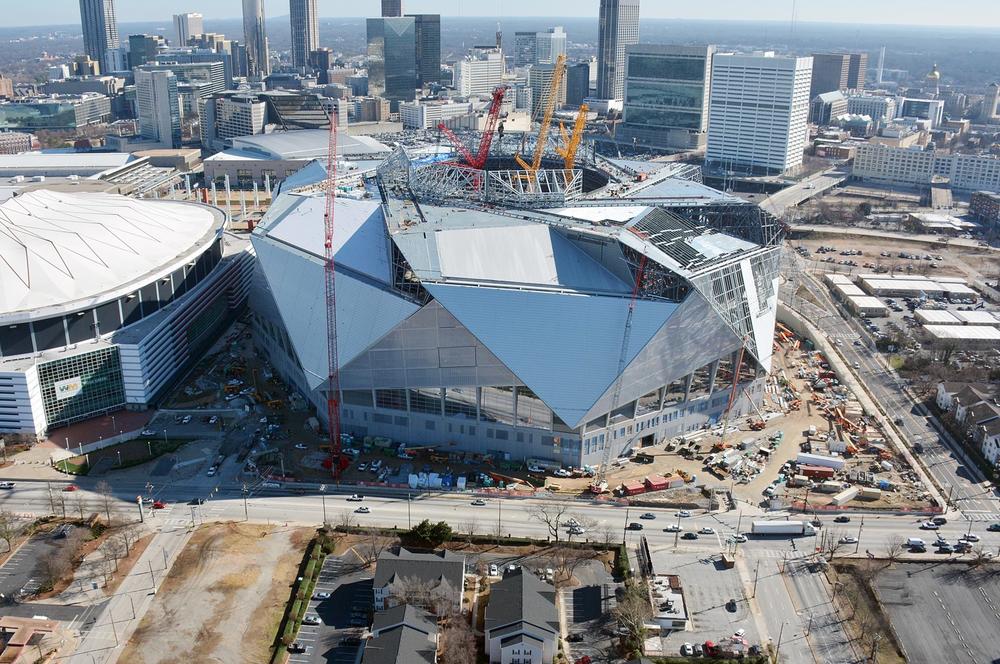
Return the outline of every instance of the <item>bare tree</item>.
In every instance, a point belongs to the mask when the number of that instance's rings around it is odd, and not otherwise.
[[[97,483],[95,489],[100,498],[99,499],[104,510],[109,524],[111,523],[111,509],[114,503],[114,498],[112,488],[109,482],[102,480]]]
[[[104,559],[109,562],[113,572],[117,574],[118,568],[118,560],[122,557],[123,549],[119,540],[115,538],[108,538],[105,542],[101,549],[101,554]]]
[[[893,564],[903,552],[905,548],[906,542],[902,536],[898,535],[892,535],[887,539],[886,550],[886,554],[887,566]]]
[[[476,637],[470,625],[463,616],[457,614],[449,616],[440,636],[441,664],[476,664]]]
[[[460,532],[466,535],[467,543],[471,545],[473,539],[479,527],[478,519],[472,517],[467,521],[463,523],[459,526]]]
[[[591,549],[577,548],[562,546],[552,548],[549,556],[554,573],[554,583],[558,588],[570,583],[574,577],[577,569],[584,564],[594,559],[598,552]]]
[[[980,568],[992,561],[992,556],[981,547],[977,547],[972,553],[970,564],[973,568]]]
[[[82,493],[78,492],[73,495],[72,502],[78,514],[80,521],[84,520],[87,507],[87,501],[85,497]]]
[[[0,536],[6,543],[8,552],[12,550],[12,543],[20,531],[19,523],[14,513],[4,510],[0,512]]]
[[[393,582],[389,595],[394,604],[409,604],[420,607],[438,616],[447,615],[458,610],[458,605],[454,596],[455,590],[445,583],[439,582],[425,581],[417,577],[409,576],[403,576]]]
[[[125,548],[125,555],[130,555],[132,546],[138,541],[140,534],[140,528],[139,523],[132,521],[126,521],[119,526],[119,533]]]
[[[339,526],[348,529],[355,525],[355,518],[352,510],[349,509],[341,510]]]
[[[629,641],[634,647],[642,643],[644,638],[644,625],[652,617],[653,613],[649,598],[648,588],[645,583],[635,582],[626,587],[624,595],[613,610],[612,614],[620,627],[624,628]]]
[[[843,540],[843,535],[842,531],[836,530],[828,530],[824,529],[820,539],[820,551],[828,562],[833,560],[838,553],[848,545]]]
[[[38,560],[35,572],[39,576],[40,588],[44,590],[52,589],[55,585],[61,579],[71,570],[72,566],[69,556],[67,556],[65,551],[58,549],[54,549],[41,556]]]
[[[547,503],[530,507],[527,510],[528,516],[540,522],[545,525],[551,538],[556,542],[560,542],[561,530],[562,526],[568,518],[567,514],[571,505],[560,502],[558,503]]]
[[[618,543],[616,539],[618,536],[619,532],[609,524],[606,523],[601,525],[598,531],[599,539],[605,550],[609,550]]]
[[[366,564],[374,563],[386,549],[394,543],[395,540],[382,536],[377,528],[370,528],[365,530],[364,535],[364,541],[355,548],[362,556]]]

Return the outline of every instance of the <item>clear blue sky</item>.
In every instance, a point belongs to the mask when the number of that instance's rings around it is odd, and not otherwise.
[[[950,0],[944,4],[936,0],[797,0],[797,16],[800,21],[826,21],[885,24],[1000,26],[1000,0]],[[410,12],[438,13],[448,16],[596,16],[599,0],[404,0],[404,8]],[[730,19],[741,20],[788,20],[791,16],[793,0],[704,0],[700,3],[681,0],[643,0],[641,11],[644,18]],[[198,10],[208,18],[235,18],[241,15],[241,0],[116,0],[116,6],[119,22],[168,19],[171,14]],[[79,23],[79,0],[41,0],[34,2],[0,1],[5,26]],[[379,0],[319,0],[320,17],[349,16],[378,16]],[[288,15],[288,0],[264,0],[268,16]]]

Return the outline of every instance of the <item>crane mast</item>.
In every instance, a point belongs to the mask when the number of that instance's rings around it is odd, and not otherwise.
[[[438,129],[447,136],[458,151],[465,163],[469,166],[476,169],[482,169],[488,160],[494,134],[497,130],[502,105],[508,86],[498,86],[493,92],[483,132],[477,153],[473,154],[459,137],[443,123],[439,123]]]
[[[533,174],[539,170],[546,145],[556,104],[561,86],[566,65],[566,55],[559,55],[554,68],[547,96],[544,103],[544,111],[531,164],[527,163],[520,155],[515,155],[515,159],[523,169]]]
[[[564,125],[560,124],[560,130],[564,145],[556,148],[556,152],[564,158],[564,166],[566,170],[572,170],[575,165],[576,154],[582,141],[583,132],[586,125],[586,115],[590,108],[586,104],[582,104],[579,109],[577,117],[571,135],[567,135]]]
[[[324,223],[324,268],[328,373],[327,392],[327,409],[330,451],[331,472],[335,478],[339,477],[344,467],[341,444],[340,391],[337,331],[336,294],[335,283],[335,251],[334,247],[337,151],[337,131],[335,119],[331,117],[328,144]]]

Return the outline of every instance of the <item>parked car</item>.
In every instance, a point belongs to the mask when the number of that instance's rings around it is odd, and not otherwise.
[[[492,577],[496,577],[500,576],[498,566],[495,564],[490,564],[488,570],[488,574]]]
[[[299,642],[294,642],[289,644],[287,648],[289,652],[296,653],[307,653],[309,647]]]
[[[367,462],[362,462],[356,467],[358,472],[364,472],[367,470],[368,466]]]
[[[73,484],[67,484],[62,490],[65,492],[72,492],[77,491],[79,487],[77,485]]]
[[[1000,532],[1000,523],[993,523],[988,526],[987,530],[991,532]]]
[[[689,643],[690,642],[685,642],[680,649],[680,654],[683,656],[693,656],[694,652],[693,644]]]
[[[980,537],[974,533],[968,533],[960,537],[960,540],[971,542],[980,542]]]
[[[858,544],[858,538],[851,536],[840,537],[839,544]]]
[[[306,444],[302,443],[296,443],[294,447],[299,450],[306,450],[308,446]]]
[[[733,542],[740,543],[746,543],[748,540],[747,536],[742,534],[736,534],[731,537]]]
[[[315,614],[308,614],[302,618],[302,624],[309,625],[319,625],[323,624],[321,619],[319,615]]]
[[[166,505],[165,501],[159,500],[155,500],[153,503],[152,508],[157,510],[161,509],[165,509]]]
[[[328,599],[333,595],[329,592],[318,592],[313,595],[313,600],[324,600]]]
[[[577,536],[585,534],[585,529],[580,526],[573,526],[568,529],[569,535],[577,535]]]
[[[702,534],[709,535],[715,534],[715,532],[714,528],[707,526],[700,528],[698,533]]]
[[[151,429],[144,429],[140,432],[142,436],[152,436],[157,435],[155,431]]]
[[[566,637],[566,641],[571,643],[575,643],[580,642],[584,640],[583,634],[579,633],[571,633]]]
[[[921,524],[919,528],[926,530],[938,530],[940,526],[932,521],[926,521]]]

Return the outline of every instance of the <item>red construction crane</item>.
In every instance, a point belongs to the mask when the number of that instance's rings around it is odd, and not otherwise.
[[[337,333],[335,274],[334,224],[336,192],[337,136],[336,123],[331,118],[328,145],[324,224],[324,244],[325,258],[324,273],[325,279],[326,333],[328,352],[327,408],[330,452],[330,467],[334,478],[338,477],[346,466],[345,459],[341,452],[341,428],[339,404],[339,394],[340,390]]]
[[[487,115],[486,122],[477,154],[472,154],[463,141],[450,129],[444,123],[440,123],[437,128],[447,136],[460,154],[465,164],[476,169],[482,169],[485,165],[489,155],[494,134],[497,130],[502,103],[507,90],[509,86],[498,86],[492,94],[492,98]]]

